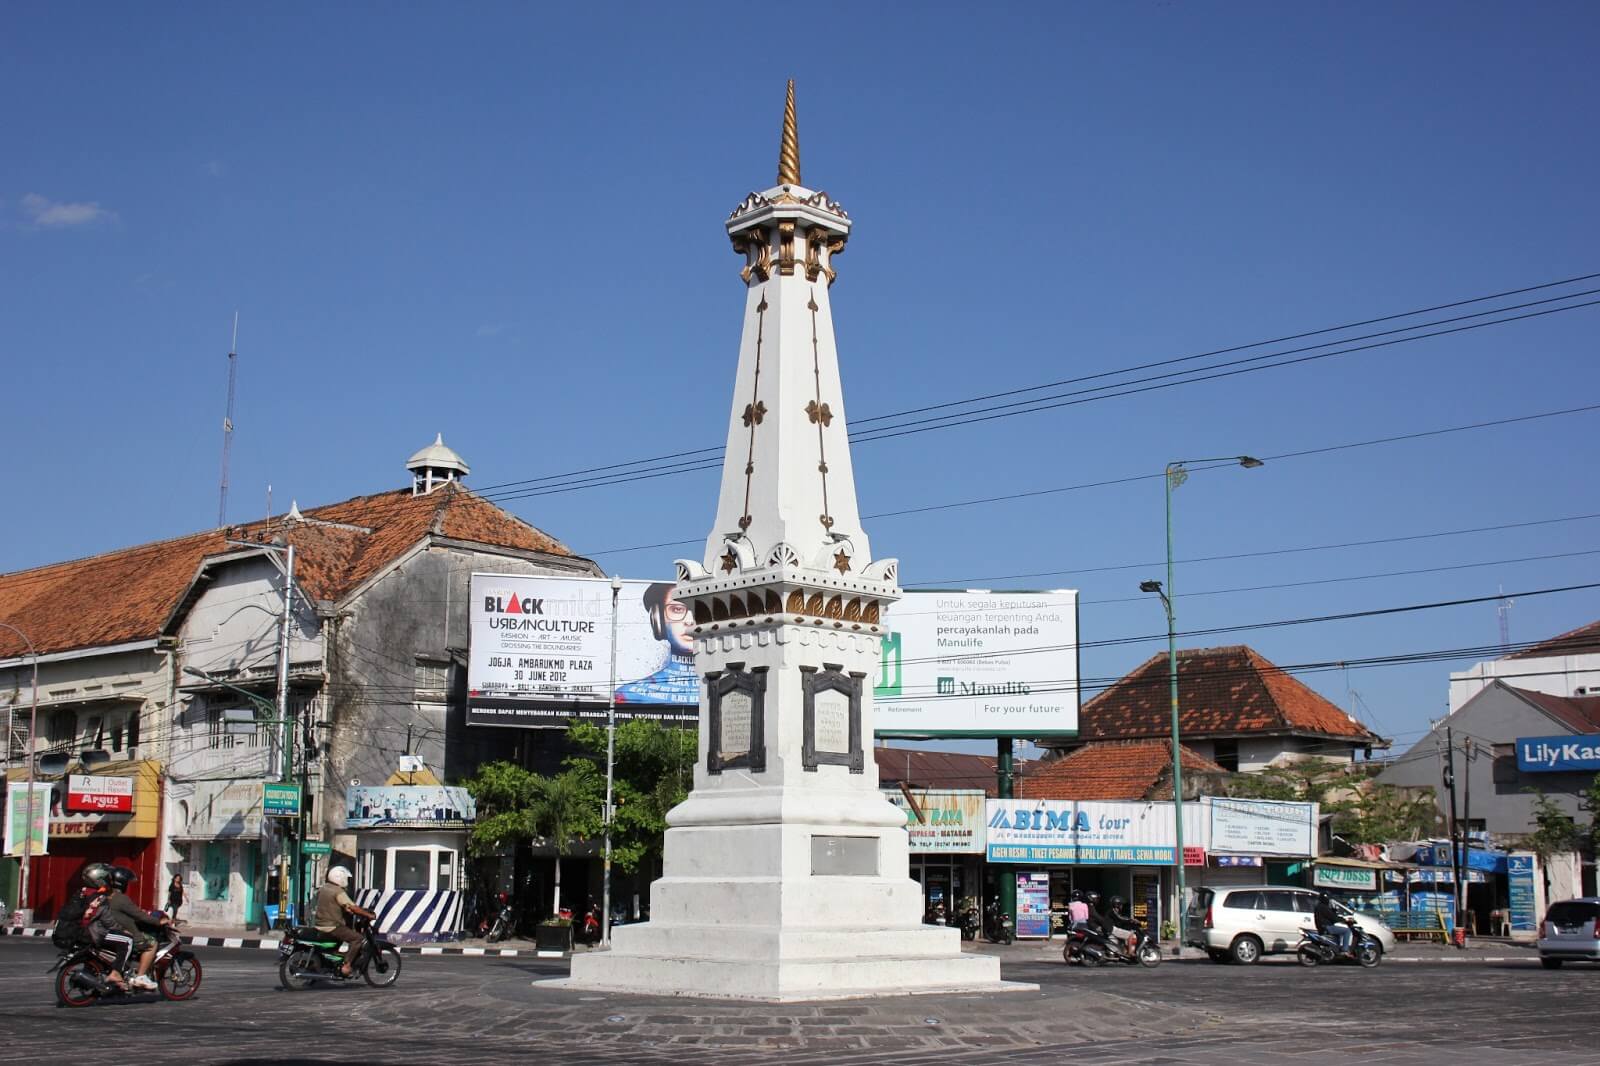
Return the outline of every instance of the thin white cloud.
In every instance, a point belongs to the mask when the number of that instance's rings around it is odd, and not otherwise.
[[[66,202],[54,201],[36,193],[29,193],[21,198],[21,207],[33,225],[42,228],[59,228],[80,226],[115,217],[114,213],[104,208],[97,202]]]
[[[226,164],[222,161],[217,159],[213,159],[206,162],[205,169],[208,175],[213,178],[221,178],[226,172]]]
[[[507,323],[499,322],[481,324],[476,331],[476,336],[480,338],[490,338],[500,336],[506,332],[509,327]]]

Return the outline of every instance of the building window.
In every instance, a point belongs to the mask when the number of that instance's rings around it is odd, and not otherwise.
[[[1237,772],[1239,768],[1239,740],[1235,739],[1220,739],[1215,741],[1212,760],[1224,769],[1230,772]]]
[[[394,873],[393,887],[397,890],[432,890],[433,855],[432,851],[396,849],[393,853]]]
[[[449,691],[450,662],[419,657],[415,660],[414,673],[414,687],[418,692],[431,693],[445,693]]]

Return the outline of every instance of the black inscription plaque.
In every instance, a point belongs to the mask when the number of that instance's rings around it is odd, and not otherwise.
[[[743,663],[730,663],[727,670],[707,673],[708,701],[708,739],[707,772],[718,775],[725,769],[743,768],[753,772],[765,772],[764,701],[768,668],[759,667],[747,672]]]
[[[844,673],[841,665],[824,663],[821,671],[814,667],[800,667],[804,692],[802,766],[804,771],[815,771],[819,765],[845,765],[854,773],[864,773],[862,737],[862,695],[865,673]]]

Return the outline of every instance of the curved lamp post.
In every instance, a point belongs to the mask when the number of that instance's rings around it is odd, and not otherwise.
[[[1172,760],[1175,824],[1175,876],[1176,898],[1174,922],[1180,949],[1184,938],[1186,887],[1185,870],[1178,675],[1175,639],[1175,613],[1173,599],[1173,536],[1172,511],[1173,491],[1188,479],[1187,465],[1195,463],[1235,463],[1246,469],[1260,468],[1265,462],[1251,455],[1170,461],[1165,468],[1166,572],[1165,590],[1161,581],[1149,580],[1140,582],[1139,591],[1158,594],[1164,607],[1167,621]]]
[[[35,755],[38,699],[38,657],[36,649],[27,635],[13,625],[0,621],[0,628],[16,634],[25,644],[32,662],[32,687],[31,698],[26,800],[26,820],[24,824],[24,838],[18,898],[18,910],[24,909],[27,903],[31,860],[35,798]],[[11,741],[9,729],[6,741],[8,752]]]

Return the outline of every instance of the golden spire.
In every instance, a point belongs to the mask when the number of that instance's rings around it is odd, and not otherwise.
[[[777,179],[777,184],[801,185],[799,150],[794,92],[794,82],[791,78],[788,82]]]

